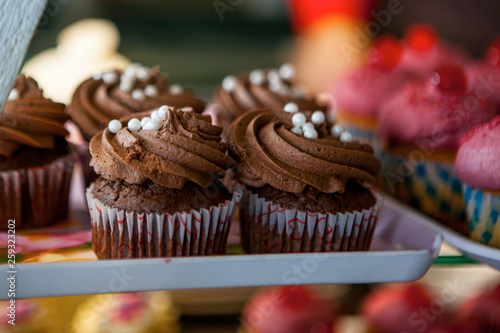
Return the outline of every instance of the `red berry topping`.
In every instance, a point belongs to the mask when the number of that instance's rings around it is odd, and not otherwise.
[[[394,37],[388,36],[383,36],[376,41],[370,54],[369,61],[369,65],[374,68],[382,70],[390,70],[396,67],[399,62],[401,58],[403,49],[401,45]]]
[[[485,55],[486,61],[490,64],[494,66],[499,66],[500,68],[500,37],[498,37],[490,43]]]
[[[467,79],[465,74],[463,70],[458,66],[445,64],[438,67],[434,72],[431,77],[431,82],[436,86],[444,93],[454,95],[462,95],[466,93],[467,89]]]
[[[431,49],[436,44],[437,38],[437,34],[431,26],[423,24],[418,24],[410,27],[407,31],[405,35],[405,41],[408,47],[416,51],[422,52]]]

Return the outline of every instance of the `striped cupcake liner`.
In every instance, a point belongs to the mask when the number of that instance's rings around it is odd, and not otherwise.
[[[224,254],[231,224],[243,193],[243,189],[235,189],[232,199],[219,205],[197,211],[181,212],[171,215],[167,213],[163,214],[131,212],[107,206],[93,196],[91,184],[86,193],[92,228],[92,248],[99,259],[119,259],[157,257],[211,255]]]
[[[76,157],[73,153],[63,156],[44,166],[0,172],[0,221],[4,221],[0,227],[0,229],[6,230],[8,220],[15,220],[16,224],[16,228],[32,228],[41,227],[54,224],[66,218],[68,210],[69,190]]]
[[[244,249],[249,253],[287,253],[310,252],[359,251],[367,251],[370,247],[382,202],[381,196],[374,194],[378,200],[375,205],[369,209],[347,213],[325,214],[314,212],[305,212],[294,209],[289,209],[282,207],[251,192],[247,191],[240,213],[242,217],[242,240]]]
[[[382,164],[382,171],[379,178],[383,191],[398,199],[431,216],[445,220],[454,221],[465,221],[466,216],[465,211],[465,204],[462,189],[462,183],[458,178],[453,164],[442,163],[431,161],[411,161],[402,157],[393,155],[386,152],[381,152],[378,154]]]
[[[466,209],[471,239],[489,246],[500,248],[500,195],[495,194],[472,187],[466,184],[465,183],[463,188],[466,205]]]

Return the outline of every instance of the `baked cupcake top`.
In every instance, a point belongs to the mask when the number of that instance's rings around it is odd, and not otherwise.
[[[68,107],[68,111],[72,119],[80,128],[85,139],[89,140],[95,134],[107,126],[112,119],[118,119],[136,113],[149,110],[162,105],[170,105],[176,107],[192,107],[195,112],[200,113],[205,109],[205,103],[199,99],[190,91],[185,90],[179,85],[169,85],[167,79],[160,75],[160,67],[147,68],[137,64],[132,64],[123,71],[116,70],[97,74],[83,82],[78,86]]]
[[[500,190],[500,116],[490,122],[475,129],[469,133],[462,139],[462,143],[459,149],[455,163],[457,173],[460,179],[469,185],[486,190]]]
[[[455,149],[459,147],[460,138],[474,127],[491,119],[497,114],[496,105],[485,100],[471,93],[467,93],[467,80],[461,68],[451,65],[441,65],[428,79],[409,82],[387,100],[381,107],[379,118],[379,127],[380,135],[387,146],[399,143],[409,143],[431,149],[441,148],[446,149]]]
[[[258,69],[248,72],[227,76],[216,89],[213,98],[218,107],[218,113],[232,119],[249,110],[261,107],[278,108],[282,108],[288,103],[292,102],[296,104],[300,110],[320,110],[325,112],[327,107],[318,103],[315,98],[308,96],[305,88],[294,83],[294,67],[290,64],[284,64],[278,69]]]
[[[344,192],[348,181],[352,179],[365,186],[372,186],[375,182],[375,177],[381,167],[370,145],[352,141],[352,136],[343,130],[342,126],[326,122],[322,111],[289,113],[282,110],[258,109],[246,113],[237,118],[230,127],[228,135],[228,146],[230,154],[238,163],[236,169],[238,179],[244,184],[254,187],[262,187],[267,184],[283,191],[299,193],[308,187],[313,187],[325,193]]]
[[[177,189],[183,188],[186,182],[190,181],[202,187],[208,187],[219,177],[223,177],[227,168],[233,163],[232,159],[226,155],[226,144],[221,141],[222,128],[211,124],[211,117],[197,114],[193,111],[186,111],[172,107],[162,106],[157,110],[136,114],[117,120],[112,120],[106,129],[94,136],[90,143],[90,151],[92,155],[91,164],[97,173],[107,180],[123,180],[130,184],[141,184],[149,180],[160,186]]]
[[[387,96],[393,92],[406,80],[411,76],[401,70],[400,61],[402,53],[402,45],[393,37],[385,36],[376,41],[374,46],[370,52],[367,63],[361,67],[351,72],[340,80],[333,88],[332,93],[334,101],[341,112],[366,117],[376,117],[380,104]]]
[[[69,134],[64,127],[64,124],[69,118],[65,111],[65,105],[43,97],[42,91],[34,79],[28,78],[23,75],[19,75],[16,79],[2,113],[0,115],[0,157],[8,158],[12,156],[23,146],[44,149],[52,149],[56,148],[58,138],[63,139]]]

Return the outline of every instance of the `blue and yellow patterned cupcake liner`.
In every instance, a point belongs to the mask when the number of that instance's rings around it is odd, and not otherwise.
[[[500,248],[500,195],[494,194],[490,192],[475,188],[468,185],[464,184],[463,188],[466,205],[466,209],[470,232],[470,238],[476,241],[493,247]]]
[[[382,170],[379,177],[379,182],[382,190],[401,201],[406,203],[430,216],[441,219],[451,221],[466,221],[465,204],[462,189],[462,183],[458,178],[453,164],[424,160],[411,160],[382,151],[376,151],[382,163]]]

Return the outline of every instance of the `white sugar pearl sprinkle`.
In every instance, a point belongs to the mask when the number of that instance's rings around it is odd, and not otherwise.
[[[123,73],[120,77],[120,82],[123,83],[127,83],[131,85],[133,85],[135,83],[136,79],[135,77],[128,76],[124,74]]]
[[[147,130],[155,130],[155,131],[159,130],[161,126],[161,122],[153,119],[150,119],[143,127],[142,125],[142,129]]]
[[[108,125],[108,128],[110,132],[115,134],[119,132],[122,128],[122,126],[121,122],[115,119],[114,119],[110,121]]]
[[[135,89],[131,94],[132,98],[136,99],[137,100],[143,100],[147,97],[146,96],[143,90],[139,89]]]
[[[348,132],[343,132],[340,136],[340,141],[343,142],[351,142],[353,138],[352,139],[352,135]]]
[[[140,65],[135,63],[126,67],[124,71],[124,75],[132,78],[133,76],[134,78],[136,77],[138,68],[140,68]]]
[[[161,106],[158,110],[158,114],[162,120],[163,119],[166,117],[166,116],[169,110],[169,107],[165,105]]]
[[[8,98],[8,100],[15,100],[19,99],[20,95],[20,94],[19,90],[18,90],[14,88],[10,91]]]
[[[170,93],[173,95],[178,95],[182,93],[183,93],[184,90],[182,86],[178,84],[174,84],[170,86]]]
[[[129,131],[134,132],[135,132],[141,129],[141,122],[136,118],[132,118],[134,119],[129,120],[128,125],[127,124]]]
[[[297,113],[292,116],[292,122],[295,127],[302,127],[305,123],[306,125],[306,117],[304,114],[300,113]]]
[[[344,131],[344,127],[342,125],[338,124],[336,125],[334,125],[331,130],[331,134],[336,137],[339,137]]]
[[[237,78],[234,76],[230,75],[230,76],[225,77],[222,82],[222,87],[225,91],[230,92],[234,91],[237,85]]]
[[[146,117],[142,119],[141,119],[140,123],[142,128],[143,127],[152,119],[150,117]]]
[[[269,82],[278,81],[280,81],[280,78],[278,70],[274,69],[271,69],[267,74],[267,78]]]
[[[124,82],[122,81],[119,86],[119,88],[123,91],[128,93],[132,91],[133,85],[127,82]]]
[[[292,93],[294,97],[299,98],[306,98],[307,96],[307,91],[305,87],[301,86],[296,86],[292,88]]]
[[[314,124],[310,122],[305,123],[302,127],[303,131],[310,130],[314,130],[314,131],[316,130]]]
[[[318,138],[318,134],[316,130],[312,129],[312,130],[308,128],[309,129],[304,129],[304,137],[309,139],[313,139]]]
[[[110,85],[117,83],[119,78],[117,73],[115,72],[107,72],[102,74],[102,79],[105,84]]]
[[[102,78],[102,73],[95,73],[92,75],[92,79],[98,81],[96,80],[101,80]]]
[[[291,132],[298,135],[302,135],[303,133],[302,129],[299,127],[293,127],[291,130]]]
[[[255,70],[253,70],[249,75],[249,80],[252,85],[261,85],[263,84],[265,80],[265,76],[264,71],[257,69]]]
[[[140,67],[142,68],[137,69],[136,75],[138,80],[145,81],[149,79],[150,77],[149,69],[144,67]]]
[[[299,108],[297,104],[292,102],[288,102],[284,107],[284,111],[286,112],[295,113],[299,111]]]
[[[147,85],[144,89],[144,93],[147,95],[145,96],[154,97],[159,95],[159,88],[154,85]]]
[[[153,111],[151,114],[151,119],[154,120],[161,122],[161,118],[158,111]]]
[[[322,111],[318,110],[314,112],[313,112],[311,116],[311,119],[312,123],[317,124],[323,124],[321,123],[325,122],[325,115]]]
[[[287,94],[287,90],[285,86],[280,83],[271,82],[269,85],[270,90],[281,95],[285,95]]]
[[[283,79],[288,80],[292,79],[294,77],[295,71],[295,70],[292,64],[288,63],[286,63],[282,65],[279,70],[279,74]]]

